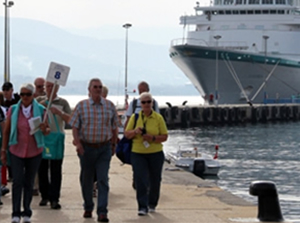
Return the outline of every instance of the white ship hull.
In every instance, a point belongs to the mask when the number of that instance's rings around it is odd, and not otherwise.
[[[173,61],[192,82],[203,98],[222,104],[233,104],[250,102],[255,103],[262,103],[269,99],[290,99],[300,94],[300,47],[299,43],[300,37],[300,1],[276,0],[215,0],[214,5],[206,7],[200,7],[199,2],[195,9],[195,15],[181,17],[181,24],[188,28],[187,37],[171,41],[170,56]]]
[[[249,100],[253,103],[262,103],[265,98],[291,98],[292,95],[298,95],[300,91],[299,85],[300,83],[300,66],[285,63],[281,63],[282,59],[273,57],[272,58],[250,54],[244,54],[239,52],[220,50],[218,52],[219,57],[218,62],[218,102],[221,104],[235,104],[239,103],[244,104]],[[187,45],[172,46],[170,51],[178,53],[172,59],[176,65],[180,68],[193,83],[202,96],[207,99],[210,93],[215,95],[216,85],[215,87],[216,77],[216,49],[213,48]],[[235,79],[233,72],[234,71],[248,97],[247,99]],[[264,82],[272,70],[274,71],[264,86]],[[231,60],[226,60],[225,55],[231,56]],[[232,60],[240,56],[240,60]],[[185,55],[190,53],[190,57]],[[265,64],[265,59],[269,61]],[[210,54],[213,58],[209,57]]]

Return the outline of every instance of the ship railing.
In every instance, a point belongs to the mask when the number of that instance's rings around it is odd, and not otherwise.
[[[175,39],[171,41],[171,46],[184,45],[188,45],[205,46],[209,46],[209,45],[205,40],[201,39],[184,38],[178,38],[180,39]]]
[[[172,40],[171,45],[171,46],[184,45],[202,46],[209,47],[215,47],[232,50],[247,50],[249,47],[246,42],[230,41],[219,41],[217,45],[216,41],[208,42],[202,39],[183,38],[180,39],[178,39]]]
[[[210,47],[214,47],[213,46],[230,50],[246,50],[250,47],[247,44],[247,42],[239,41],[219,41],[217,45],[216,42],[217,41],[212,41],[214,42],[210,42],[209,45]]]

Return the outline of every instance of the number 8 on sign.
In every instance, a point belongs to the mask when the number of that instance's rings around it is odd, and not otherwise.
[[[58,85],[65,86],[68,76],[70,69],[70,67],[53,62],[51,62],[49,67],[48,74],[46,78],[46,81],[48,81],[52,83],[56,83]]]
[[[60,79],[61,74],[58,70],[55,74],[54,78],[56,79]]]

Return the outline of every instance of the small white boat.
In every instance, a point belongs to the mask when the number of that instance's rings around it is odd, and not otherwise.
[[[166,152],[165,155],[165,160],[171,164],[175,165],[176,167],[180,167],[188,170],[199,176],[214,176],[218,175],[219,170],[221,166],[218,160],[218,146],[216,146],[216,153],[214,157],[204,153],[198,152],[198,149],[195,147],[192,149],[183,148],[183,146],[179,146],[179,150],[176,152]]]

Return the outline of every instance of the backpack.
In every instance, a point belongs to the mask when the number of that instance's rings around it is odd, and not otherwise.
[[[118,142],[116,150],[116,155],[120,161],[124,164],[131,164],[131,157],[132,143],[132,139],[129,139],[125,137],[125,134],[119,142]],[[136,127],[136,124],[139,114],[136,113],[135,115],[134,128]]]
[[[133,109],[132,111],[134,114],[137,106],[137,99],[133,99],[132,109]],[[154,99],[153,100],[153,106],[152,107],[155,112],[156,110],[155,108],[156,104],[156,103]]]

